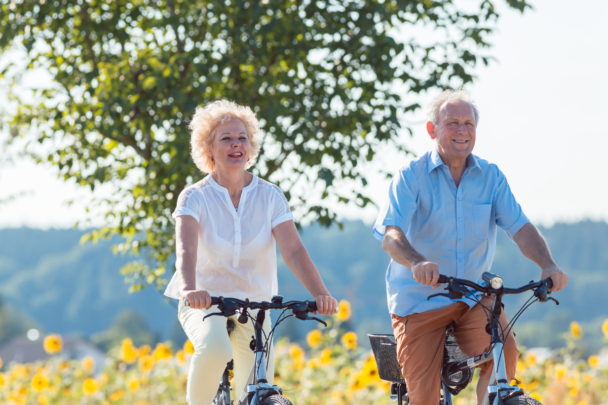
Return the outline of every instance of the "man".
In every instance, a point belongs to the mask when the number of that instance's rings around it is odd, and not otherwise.
[[[456,325],[454,334],[460,347],[468,357],[478,355],[489,349],[490,337],[485,330],[487,318],[481,305],[469,299],[454,300],[444,297],[427,298],[438,285],[439,274],[481,282],[482,273],[490,270],[495,250],[497,224],[511,237],[523,254],[541,268],[540,279],[553,279],[553,291],[559,291],[566,286],[568,278],[554,262],[544,239],[526,217],[511,192],[505,177],[497,166],[473,155],[479,113],[466,91],[447,90],[431,101],[428,112],[427,130],[436,148],[403,167],[392,181],[388,201],[380,213],[373,230],[375,236],[383,242],[383,248],[391,258],[386,277],[389,309],[397,342],[398,356],[407,385],[411,405],[429,404],[436,405],[440,398],[440,375],[446,326],[453,321]],[[512,331],[505,341],[505,363],[509,380],[514,378],[518,352]],[[492,361],[482,365],[477,390],[478,403],[481,404],[492,372]],[[481,304],[491,306],[491,298],[481,298]],[[500,321],[504,329],[508,322],[503,312]]]

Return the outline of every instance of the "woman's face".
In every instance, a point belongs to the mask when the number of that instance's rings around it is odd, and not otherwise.
[[[251,147],[245,125],[238,118],[231,121],[220,125],[215,130],[215,136],[211,148],[210,154],[213,158],[215,163],[215,171],[243,169],[248,161]]]

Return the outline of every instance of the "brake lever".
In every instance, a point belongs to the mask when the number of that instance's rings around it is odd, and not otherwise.
[[[227,316],[231,316],[235,314],[235,312],[233,311],[222,311],[224,312],[219,312],[213,313],[206,315],[203,319],[203,321],[208,318],[212,316],[222,316],[226,317]]]
[[[436,293],[438,294],[434,294],[428,297],[427,296],[427,300],[429,300],[434,297],[441,296],[449,298],[451,297],[447,294],[443,293]]]
[[[307,318],[306,319],[318,321],[318,322],[323,324],[326,328],[327,327],[327,323],[320,319],[319,318],[307,316]]]
[[[557,304],[555,305],[560,305],[559,301],[552,297],[548,297],[548,299],[553,301]]]

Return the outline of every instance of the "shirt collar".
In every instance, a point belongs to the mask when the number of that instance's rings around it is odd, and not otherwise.
[[[211,175],[210,173],[209,175],[205,177],[207,178],[210,185],[220,191],[228,193],[228,190],[224,187],[218,184]],[[242,192],[247,192],[254,188],[258,183],[258,177],[254,174],[252,174],[253,176],[251,183],[246,186],[242,189]]]
[[[444,165],[444,164],[436,148],[433,148],[430,155],[430,159],[428,163],[428,168],[427,173],[429,173],[438,167]],[[467,169],[471,168],[472,169],[481,169],[478,159],[472,153],[467,156]]]

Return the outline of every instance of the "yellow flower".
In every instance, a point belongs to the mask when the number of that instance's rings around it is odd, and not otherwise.
[[[150,372],[153,368],[155,364],[155,362],[154,358],[150,355],[144,355],[139,358],[139,360],[138,364],[140,371],[145,372]]]
[[[567,368],[564,366],[560,364],[555,366],[555,375],[558,382],[562,382],[562,381],[566,375],[567,371]]]
[[[353,332],[348,332],[342,336],[342,343],[347,349],[352,350],[356,348],[357,346],[357,335]]]
[[[183,350],[179,350],[176,354],[176,358],[179,364],[185,364],[185,354]]]
[[[2,373],[0,373],[0,388],[4,387],[6,383],[5,375]]]
[[[351,314],[351,307],[349,302],[345,300],[341,300],[338,307],[337,318],[341,321],[346,321],[350,318]]]
[[[171,357],[172,353],[170,348],[166,345],[162,343],[158,343],[152,354],[155,360],[161,360],[166,359]]]
[[[529,396],[536,400],[540,402],[542,402],[542,397],[536,392],[532,392]]]
[[[101,373],[101,375],[99,377],[99,381],[100,385],[104,385],[108,382],[109,378],[108,374],[104,372],[105,373]]]
[[[49,382],[48,378],[40,374],[36,374],[32,379],[31,385],[34,390],[39,392],[40,391],[49,386]]]
[[[349,387],[349,389],[355,391],[360,390],[366,386],[361,376],[358,376],[354,378]]]
[[[195,353],[195,350],[193,345],[191,341],[189,340],[187,340],[184,344],[183,348],[184,352],[189,354],[191,355]]]
[[[134,392],[138,391],[140,387],[140,383],[138,379],[132,378],[127,383],[127,385],[130,391]]]
[[[321,352],[319,360],[320,360],[321,365],[326,365],[330,363],[331,361],[331,350],[329,349],[323,349]]]
[[[63,347],[63,341],[60,335],[53,334],[55,335],[50,335],[44,338],[43,345],[45,351],[49,354],[53,354],[61,352]]]
[[[308,344],[311,348],[315,348],[319,346],[321,342],[322,338],[322,332],[318,329],[314,329],[308,333],[306,339]]]
[[[368,384],[374,382],[381,381],[379,377],[377,365],[374,358],[372,356],[364,365],[361,374],[363,378]]]
[[[577,405],[588,405],[588,401],[584,400],[582,400],[578,402]]]
[[[122,341],[120,353],[120,358],[126,363],[131,364],[135,362],[138,356],[138,350],[134,347],[131,338],[127,338]]]
[[[531,366],[535,365],[537,360],[537,357],[535,353],[532,353],[528,352],[525,357],[526,361],[526,363],[530,365]]]
[[[13,404],[18,405],[25,405],[27,402],[27,393],[23,390],[18,390],[20,391],[15,391],[10,393],[8,397],[9,401]]]
[[[289,350],[289,354],[291,358],[295,361],[302,360],[304,356],[304,352],[302,348],[296,344],[294,344],[290,346]]]
[[[109,398],[109,399],[111,402],[115,402],[119,400],[124,397],[124,391],[120,390],[118,390],[110,395]]]
[[[318,359],[311,359],[306,362],[306,366],[309,368],[314,369],[318,368],[320,364]]]
[[[49,401],[47,397],[45,395],[41,394],[42,395],[39,395],[37,399],[39,404],[42,405],[47,405]]]
[[[597,355],[593,355],[588,358],[588,363],[591,368],[597,368],[599,364],[599,358]]]
[[[93,371],[95,367],[95,361],[92,356],[87,356],[83,358],[82,363],[82,367],[85,371],[89,373]]]
[[[608,338],[608,319],[606,319],[603,323],[602,327],[602,331],[605,337]]]
[[[141,355],[145,355],[150,353],[151,351],[151,347],[148,345],[142,345],[139,349],[139,354]]]
[[[584,381],[588,383],[592,380],[592,378],[590,374],[586,373],[584,373],[583,376]]]
[[[576,388],[571,388],[569,392],[569,395],[574,398],[575,397],[578,395],[578,389]]]
[[[99,388],[99,386],[96,380],[92,378],[87,378],[83,383],[83,390],[86,395],[91,395],[97,392]]]
[[[582,329],[579,323],[575,321],[572,321],[570,325],[570,331],[573,338],[573,339],[577,340],[581,338],[582,336]]]

